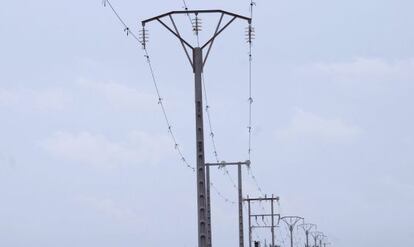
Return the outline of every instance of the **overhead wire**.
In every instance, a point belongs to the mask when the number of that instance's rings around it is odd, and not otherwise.
[[[112,11],[120,23],[122,24],[124,32],[129,36],[133,37],[143,48],[144,52],[144,56],[146,59],[151,76],[152,81],[157,95],[158,101],[158,105],[160,105],[161,110],[163,114],[164,119],[167,126],[169,135],[174,145],[174,149],[175,149],[180,159],[186,167],[190,169],[194,172],[196,170],[194,166],[190,165],[188,161],[184,155],[182,150],[178,142],[174,131],[173,130],[173,126],[168,114],[167,113],[166,107],[160,91],[159,85],[151,59],[149,52],[143,41],[141,41],[138,35],[136,35],[134,31],[132,31],[118,12],[113,5],[110,0],[103,0],[102,2],[104,7],[109,6]],[[211,183],[211,186],[217,195],[221,198],[226,202],[232,204],[236,204],[236,202],[228,198],[222,194],[215,184]],[[185,0],[183,0],[186,9],[188,9]],[[215,153],[217,153],[216,150],[215,148]]]
[[[252,88],[253,82],[253,68],[252,70],[253,64],[253,46],[252,42],[254,33],[254,30],[252,26],[254,7],[257,4],[252,0],[250,0],[250,8],[249,6],[250,13],[251,23],[249,23],[248,32],[248,42],[249,46],[248,57],[249,62],[248,91],[249,95],[248,100],[248,128],[247,126],[248,132],[248,160],[252,161],[251,160],[252,156],[252,142],[253,124],[252,111],[254,101],[253,98],[253,92]],[[262,197],[266,196],[255,175],[252,170],[252,166],[248,166],[248,173],[255,185],[257,190]],[[260,203],[262,211],[266,211],[263,205]],[[265,220],[265,224],[269,224],[266,218]]]
[[[158,103],[162,111],[164,119],[168,129],[168,132],[178,155],[185,166],[195,172],[195,167],[189,164],[189,163],[185,157],[175,135],[171,122],[166,110],[165,104],[160,92],[159,85],[150,57],[148,50],[144,44],[136,34],[129,27],[124,20],[119,14],[112,4],[110,0],[102,0],[104,7],[109,6],[112,11],[118,20],[123,25],[123,30],[127,36],[130,36],[134,39],[143,47],[144,53],[151,77],[158,99]],[[253,130],[252,111],[253,100],[252,93],[252,64],[253,60],[252,43],[249,39],[249,96],[248,100],[249,104],[248,133],[249,136],[248,141],[248,157],[251,161],[252,151],[252,134]],[[206,108],[211,140],[213,148],[214,156],[217,162],[219,162],[217,148],[211,120],[210,107],[208,103],[207,91],[205,84],[204,75],[203,73],[202,78],[203,87],[205,95]],[[260,194],[264,197],[265,195],[261,187],[258,182],[257,178],[253,173],[251,167],[249,167],[248,172],[253,180]],[[218,196],[226,202],[233,204],[237,203],[229,199],[221,193],[215,185],[211,182],[211,186]],[[253,17],[253,7],[257,4],[251,0],[250,3],[250,13],[252,19]],[[224,167],[225,171],[232,183],[234,188],[237,188],[227,169]],[[286,235],[282,235],[281,242],[285,245],[286,238],[290,236],[286,231]],[[184,8],[188,10],[187,4],[185,0],[183,0]],[[279,201],[277,201],[280,211],[282,210]],[[199,43],[199,38],[197,34],[197,43]],[[261,206],[262,210],[265,210],[262,204]],[[190,22],[192,18],[188,15]],[[267,222],[263,223],[267,226]]]
[[[250,22],[248,29],[248,35],[249,50],[248,54],[249,62],[249,69],[248,88],[249,88],[248,107],[248,159],[251,160],[252,154],[252,138],[253,126],[252,115],[253,101],[254,103],[252,90],[253,78],[253,71],[252,73],[253,59],[252,42],[253,36],[252,38],[253,29],[252,25]],[[250,166],[248,172],[259,192],[262,196],[265,196],[264,192],[259,184],[257,179],[252,170]],[[254,6],[257,4],[251,0],[250,3],[250,16],[253,21]]]
[[[176,150],[179,155],[182,162],[189,168],[194,172],[195,172],[195,167],[189,164],[182,151],[177,141],[175,134],[174,134],[172,125],[168,117],[163,99],[161,96],[158,85],[155,75],[154,71],[150,58],[147,48],[144,49],[145,52],[145,56],[151,73],[151,75],[158,98],[158,103],[160,106],[162,110],[164,117],[166,123],[168,127],[168,131],[173,141],[175,150]]]
[[[166,125],[167,125],[169,135],[174,145],[174,148],[185,166],[195,172],[195,167],[189,164],[182,151],[180,145],[179,145],[170,120],[167,113],[164,101],[161,95],[158,83],[148,50],[144,44],[139,38],[129,27],[112,4],[110,0],[103,0],[104,7],[109,6],[110,8],[124,28],[124,32],[126,32],[127,36],[131,36],[143,47],[144,53],[148,66],[158,99],[158,105],[160,105]]]
[[[184,6],[183,7],[185,11],[188,11],[189,9],[187,4],[185,0],[182,1]],[[190,14],[187,13],[187,15],[191,24],[192,24],[192,20],[191,19]]]
[[[202,73],[202,79],[203,93],[205,105],[205,110],[207,117],[207,121],[209,130],[209,134],[213,151],[214,158],[217,163],[220,163],[219,155],[218,154],[215,136],[215,133],[213,127],[211,113],[211,105],[209,104],[209,100],[205,79],[204,73]],[[237,190],[238,188],[235,182],[227,168],[225,166],[221,167],[222,168],[224,173],[228,178],[233,188]],[[196,41],[198,46],[200,46],[199,32],[196,32]],[[189,10],[187,2],[183,0],[184,8],[185,10]],[[226,197],[225,196],[225,201],[234,204],[237,202],[231,200]],[[188,17],[191,25],[193,25],[193,22],[190,15],[188,13],[187,15]],[[211,181],[211,186],[215,186],[214,185]],[[220,197],[224,196],[221,193]],[[200,27],[195,27],[195,29],[199,28]]]
[[[134,39],[142,45],[142,43],[137,35],[132,31],[131,31],[129,27],[126,23],[121,17],[111,3],[110,0],[103,0],[102,3],[104,7],[109,6],[121,24],[123,25],[124,29],[123,29],[127,36],[131,35]]]

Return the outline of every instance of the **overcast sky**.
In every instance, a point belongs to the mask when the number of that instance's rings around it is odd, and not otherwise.
[[[101,0],[85,1],[15,0],[2,2],[0,10],[0,224],[0,246],[19,247],[154,246],[195,247],[197,242],[195,174],[181,162],[168,133],[143,52],[132,38],[126,36],[121,25],[108,7],[104,8]],[[284,215],[299,215],[325,233],[334,247],[414,246],[414,153],[412,149],[414,145],[414,34],[412,30],[414,2],[410,0],[367,0],[329,1],[325,0],[257,1],[254,17],[257,38],[253,47],[253,139],[252,170],[264,192],[281,196],[279,212]],[[247,160],[248,92],[248,46],[243,35],[247,24],[237,20],[215,43],[205,70],[205,79],[218,153],[220,160],[234,161]],[[157,23],[146,26],[150,33],[148,47],[164,102],[181,149],[191,165],[195,164],[193,73],[178,41]],[[212,192],[213,241],[216,246],[237,246],[237,207]],[[183,10],[182,1],[131,1],[111,0],[131,28],[137,31],[141,20],[172,10]],[[188,0],[189,8],[222,9],[249,16],[249,1]],[[223,171],[213,169],[212,180],[222,195],[232,201],[237,199],[236,191]],[[217,16],[203,16],[202,41],[208,37]],[[245,194],[260,196],[250,175],[244,170]],[[176,20],[184,36],[194,44],[188,19]],[[286,228],[281,224],[276,236],[279,244],[286,244]],[[206,130],[207,161],[214,161],[212,146]],[[269,231],[257,231],[254,238],[269,239]],[[303,238],[298,232],[295,244],[301,247]],[[236,170],[229,168],[231,179],[236,179]],[[261,212],[261,205],[255,205],[254,212]]]

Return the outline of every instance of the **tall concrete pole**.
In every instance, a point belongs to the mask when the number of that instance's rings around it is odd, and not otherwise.
[[[211,199],[210,180],[210,166],[207,166],[205,167],[206,171],[206,185],[207,203],[207,245],[208,247],[212,247],[212,239],[211,212]]]
[[[320,247],[323,247],[325,245],[323,243],[326,237],[327,239],[327,236],[322,233],[320,236],[320,242],[319,240],[320,244]]]
[[[251,204],[250,200],[246,201],[248,202],[248,218],[249,230],[248,228],[249,232],[249,247],[252,247],[252,233],[251,218]],[[248,199],[249,199],[248,195],[247,198]]]
[[[242,184],[242,164],[239,164],[238,167],[238,197],[239,215],[239,247],[244,247],[244,235],[243,216],[243,203]]]
[[[271,233],[272,243],[272,247],[276,246],[275,245],[275,234],[274,227],[275,229],[274,218],[274,202],[273,200],[274,196],[272,194],[271,207]]]
[[[204,138],[203,115],[202,85],[203,58],[202,49],[198,47],[193,49],[193,57],[195,80],[195,106],[196,128],[196,145],[197,165],[196,169],[197,175],[197,192],[198,196],[197,200],[198,214],[198,230],[199,239],[198,247],[207,247],[207,238],[208,230],[207,221],[206,188],[205,159],[204,150]]]
[[[309,244],[309,231],[307,230],[305,231],[306,239],[306,247],[310,247]]]

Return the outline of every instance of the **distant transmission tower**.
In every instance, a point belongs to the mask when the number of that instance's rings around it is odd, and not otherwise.
[[[314,240],[314,247],[318,247],[318,240],[319,239],[323,236],[325,235],[322,232],[318,231],[313,231],[315,232],[311,232],[311,234]],[[321,246],[319,246],[319,247],[323,247]]]
[[[300,222],[304,218],[297,216],[285,216],[280,219],[287,224],[289,228],[290,233],[290,237],[291,247],[293,247],[293,233],[295,225]]]
[[[301,228],[304,230],[306,238],[306,242],[305,247],[312,247],[309,244],[309,236],[310,232],[314,229],[315,231],[317,227],[315,224],[305,223],[297,226]]]
[[[202,73],[213,44],[216,38],[235,20],[239,19],[247,21],[251,31],[251,18],[220,10],[186,10],[184,11],[173,11],[142,21],[143,28],[141,33],[143,34],[142,41],[144,48],[146,45],[146,33],[145,25],[151,22],[156,21],[166,28],[170,32],[179,40],[192,67],[195,78],[195,102],[196,134],[196,148],[197,164],[196,168],[197,176],[197,191],[198,223],[198,247],[208,247],[212,246],[211,239],[211,216],[209,188],[210,183],[209,178],[209,166],[205,165],[204,143],[203,107]],[[219,14],[220,18],[214,33],[212,37],[203,45],[198,44],[195,48],[181,36],[174,19],[176,15],[191,15],[195,15],[193,30],[197,37],[201,29],[199,16],[202,14]],[[226,15],[231,18],[226,24],[222,26],[223,19]],[[165,19],[169,19],[170,25],[165,22]],[[202,53],[207,48],[205,55]],[[248,37],[252,37],[251,32]],[[192,52],[191,56],[189,50]]]

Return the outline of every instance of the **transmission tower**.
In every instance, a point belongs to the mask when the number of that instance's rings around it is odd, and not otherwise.
[[[333,244],[329,242],[325,242],[323,245],[323,247],[325,247]]]
[[[217,37],[232,23],[237,19],[248,21],[247,36],[247,40],[250,45],[250,84],[251,82],[251,44],[254,37],[254,30],[252,27],[252,19],[254,2],[251,0],[251,18],[220,10],[195,10],[173,11],[142,21],[142,29],[140,32],[140,38],[130,29],[112,5],[109,0],[103,0],[104,6],[109,5],[116,16],[123,26],[126,34],[134,38],[143,46],[160,103],[164,113],[168,127],[176,148],[186,166],[194,170],[188,163],[182,154],[175,139],[159,93],[155,77],[146,47],[148,39],[148,33],[146,29],[146,24],[153,22],[158,22],[170,32],[178,39],[193,70],[195,85],[196,155],[197,199],[198,231],[198,247],[212,247],[211,228],[210,179],[210,166],[220,165],[219,166],[238,165],[239,203],[239,243],[240,247],[244,247],[243,238],[243,212],[242,201],[248,201],[249,219],[249,247],[252,247],[252,228],[271,228],[272,236],[272,247],[276,247],[274,229],[279,223],[281,219],[289,226],[291,241],[291,247],[293,247],[293,234],[294,226],[303,218],[296,216],[287,216],[280,218],[280,215],[274,213],[274,201],[279,201],[279,197],[263,198],[248,198],[243,200],[242,195],[242,182],[241,165],[250,165],[250,160],[245,162],[221,163],[205,164],[204,147],[203,104],[203,80],[202,78],[204,67],[211,51],[213,44]],[[194,33],[197,35],[197,45],[194,47],[181,36],[174,19],[176,15],[194,15],[195,19],[192,21]],[[199,33],[201,30],[201,21],[199,16],[203,14],[219,14],[220,16],[217,26],[213,35],[201,46],[199,42]],[[310,231],[317,226],[310,224],[302,224],[301,227],[305,230],[306,238],[306,247],[311,247],[309,244],[309,233],[314,238],[314,247],[325,247],[331,243],[323,241],[326,237],[322,232]],[[271,201],[271,214],[251,214],[251,201]],[[266,224],[263,226],[253,226],[251,222],[252,217],[262,217],[263,221],[267,217],[271,217],[271,227]],[[249,158],[251,150],[251,118],[249,124]],[[230,17],[230,20],[222,26],[224,17]],[[250,119],[251,117],[251,105],[253,101],[250,92]],[[164,19],[168,19],[172,22],[169,26]],[[275,224],[274,219],[277,215],[277,224]],[[260,242],[254,242],[255,246],[258,246]],[[257,184],[256,178],[252,175],[253,178]],[[203,52],[207,48],[205,56]]]
[[[298,227],[302,228],[304,230],[306,238],[306,243],[305,247],[310,247],[309,242],[309,236],[310,232],[314,229],[315,231],[317,228],[317,226],[315,224],[305,223],[303,224],[298,225]]]
[[[320,247],[324,247],[323,245],[323,241],[326,237],[327,239],[327,236],[323,234],[319,237]]]
[[[327,247],[328,246],[332,244],[329,242],[325,242],[323,245],[323,247]]]
[[[299,223],[302,219],[303,221],[303,218],[298,216],[285,216],[280,219],[287,224],[289,228],[290,233],[290,237],[291,247],[293,247],[293,234],[294,228],[298,222]]]
[[[251,198],[250,199],[247,195],[247,198],[243,200],[248,202],[248,211],[249,219],[248,217],[249,231],[249,247],[252,247],[252,230],[255,228],[269,228],[271,229],[272,241],[272,247],[275,247],[275,227],[279,224],[280,218],[280,214],[278,214],[274,213],[274,203],[275,201],[279,202],[279,197],[274,197],[272,194],[272,197],[268,198],[267,197]],[[251,203],[254,202],[263,202],[261,201],[270,202],[271,206],[271,210],[270,214],[252,214],[251,211]],[[271,218],[271,224],[269,227],[268,225],[262,226],[253,226],[251,220],[252,218],[256,218],[261,217],[263,220],[266,216]],[[277,222],[275,225],[275,217],[277,217]]]
[[[197,164],[196,168],[197,178],[198,237],[198,247],[208,247],[212,246],[211,229],[211,214],[209,188],[210,183],[209,178],[209,166],[205,166],[204,145],[203,107],[203,100],[202,77],[203,70],[212,47],[215,40],[227,27],[237,19],[246,20],[251,28],[251,18],[246,17],[222,10],[187,10],[183,11],[174,11],[150,18],[146,20],[142,21],[143,46],[146,47],[146,25],[151,22],[157,21],[177,38],[181,44],[188,59],[193,69],[195,81],[195,91],[196,147]],[[199,16],[204,14],[219,14],[220,18],[213,36],[202,45],[197,44],[196,47],[193,46],[181,36],[175,21],[174,17],[178,15],[195,15],[193,30],[197,37],[201,29]],[[226,16],[230,17],[230,20],[222,26],[223,18]],[[170,25],[166,23],[165,19],[169,19]],[[204,56],[203,54],[204,49],[208,49]],[[193,53],[190,55],[189,49]]]
[[[325,235],[322,232],[318,231],[314,231],[312,232],[311,233],[312,238],[313,236],[314,242],[314,247],[318,247],[318,243],[318,239],[323,236]],[[321,246],[319,246],[319,247],[323,247]]]

